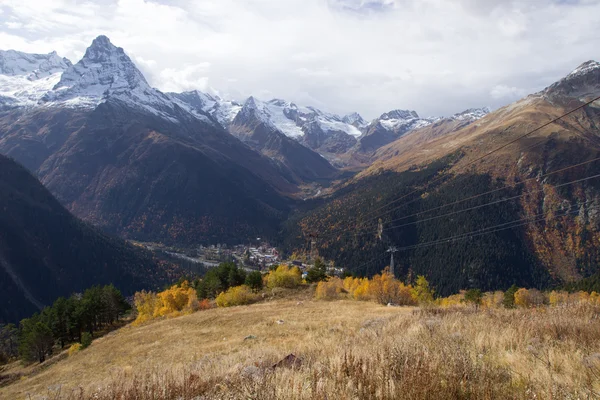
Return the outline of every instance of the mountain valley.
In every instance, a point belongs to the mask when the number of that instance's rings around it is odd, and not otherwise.
[[[593,173],[598,170],[600,113],[595,102],[559,120],[560,116],[600,94],[600,64],[590,60],[548,88],[495,111],[486,107],[469,109],[448,117],[421,117],[416,111],[396,109],[369,122],[356,112],[341,116],[280,99],[262,100],[252,96],[244,100],[230,100],[196,90],[179,93],[164,93],[151,86],[124,50],[113,45],[106,36],[98,36],[76,64],[53,53],[42,55],[9,50],[0,52],[0,151],[28,168],[68,211],[107,233],[127,239],[193,247],[199,244],[242,243],[261,236],[277,244],[284,253],[307,252],[307,243],[316,237],[317,253],[359,275],[371,275],[384,267],[390,245],[404,249],[397,256],[398,276],[427,275],[443,296],[471,286],[492,290],[516,284],[544,287],[578,281],[598,273],[599,208],[600,192]],[[497,226],[508,227],[475,240],[469,234]],[[428,213],[450,203],[448,216]],[[464,238],[451,245],[443,241],[458,235]]]

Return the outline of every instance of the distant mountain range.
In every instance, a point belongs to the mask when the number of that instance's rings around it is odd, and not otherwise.
[[[301,242],[314,232],[343,231],[320,240],[324,255],[360,273],[373,273],[359,267],[387,245],[410,246],[471,230],[489,223],[508,223],[510,219],[549,215],[541,225],[524,225],[505,234],[492,235],[487,248],[478,244],[460,245],[445,250],[411,251],[399,256],[399,271],[427,274],[444,294],[471,286],[491,288],[517,281],[527,286],[574,281],[598,271],[600,192],[597,182],[587,181],[555,191],[554,184],[593,174],[596,164],[549,178],[532,179],[558,169],[600,156],[600,111],[594,104],[474,164],[469,162],[600,94],[600,63],[589,61],[543,91],[493,112],[486,107],[469,109],[449,117],[421,117],[416,111],[396,109],[368,122],[357,113],[341,116],[281,99],[263,100],[253,97],[237,101],[198,91],[166,94],[152,87],[122,48],[114,46],[106,36],[98,36],[75,65],[54,53],[39,55],[10,50],[0,52],[0,153],[9,155],[29,169],[69,211],[109,233],[128,238],[185,245],[225,242],[238,243],[259,236],[283,243],[287,251],[303,247]],[[524,194],[492,212],[452,218],[430,224],[399,228],[392,223],[399,218],[507,184],[525,184],[500,193],[506,197]],[[379,241],[366,234],[374,227],[360,219],[365,213],[383,206],[411,190],[420,195],[409,208],[399,208],[381,216],[386,232]],[[551,215],[567,210],[578,211],[556,221]],[[457,174],[465,178],[460,185],[453,179]]]

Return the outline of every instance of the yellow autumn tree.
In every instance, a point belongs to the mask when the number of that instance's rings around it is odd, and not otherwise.
[[[158,302],[156,293],[144,291],[140,291],[135,293],[134,298],[134,302],[137,312],[137,317],[133,324],[140,324],[154,318],[154,311],[157,306],[157,302]]]
[[[368,293],[373,299],[381,304],[410,305],[414,305],[415,303],[412,293],[413,288],[411,286],[407,286],[393,277],[388,268],[387,268],[379,275],[375,275],[368,285]]]
[[[257,299],[257,295],[253,292],[251,288],[245,285],[243,285],[230,288],[225,292],[221,292],[216,298],[215,301],[218,307],[229,307],[234,306],[245,305],[253,303]]]
[[[152,319],[165,316],[174,317],[184,314],[190,313],[198,310],[198,302],[195,288],[190,287],[188,281],[184,281],[181,285],[175,285],[164,291],[157,293],[143,291],[135,293],[134,301],[138,314],[137,319],[133,322],[137,325]]]
[[[284,287],[285,288],[296,288],[301,284],[302,280],[302,275],[300,270],[296,267],[289,268],[288,266],[284,265],[279,265],[277,269],[268,273],[265,279],[268,288]]]
[[[171,316],[177,316],[183,313],[188,313],[197,310],[197,297],[196,290],[189,285],[188,281],[184,281],[179,286],[175,285],[168,289],[157,294],[157,299],[158,301],[154,311],[154,317]]]
[[[315,293],[315,298],[318,300],[334,300],[347,297],[348,291],[344,287],[344,282],[340,278],[336,277],[332,277],[327,281],[320,281],[317,285]]]
[[[539,290],[535,289],[529,289],[521,288],[515,293],[514,297],[516,306],[521,307],[527,308],[541,306],[544,302],[545,298],[543,294]]]
[[[429,283],[425,277],[420,275],[417,278],[415,285],[412,289],[412,295],[414,300],[420,304],[425,304],[433,302],[433,297],[434,291],[430,287]]]

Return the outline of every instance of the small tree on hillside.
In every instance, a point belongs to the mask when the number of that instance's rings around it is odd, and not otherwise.
[[[253,271],[246,275],[245,285],[249,287],[254,291],[257,292],[263,289],[263,278],[261,272],[257,271]]]
[[[515,293],[520,289],[515,285],[513,284],[504,294],[504,298],[502,303],[504,307],[510,309],[515,308]]]
[[[477,309],[482,303],[483,294],[482,294],[481,290],[477,289],[471,289],[467,291],[466,290],[464,297],[464,298],[465,303],[474,305]]]
[[[19,353],[22,358],[27,361],[32,361],[37,360],[41,363],[45,361],[46,355],[51,352],[54,341],[52,334],[52,330],[44,323],[43,323],[36,320],[40,317],[36,315],[30,319],[23,320],[21,323],[21,332],[19,349]]]
[[[413,298],[421,304],[426,303],[430,303],[433,301],[433,297],[434,291],[430,287],[429,283],[425,277],[420,275],[417,279],[414,287],[413,288]]]
[[[318,257],[315,261],[315,265],[307,271],[307,275],[306,280],[309,283],[314,283],[327,280],[328,277],[326,271],[326,264]]]

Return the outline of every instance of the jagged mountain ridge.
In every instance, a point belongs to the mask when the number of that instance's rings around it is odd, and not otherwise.
[[[48,54],[30,54],[12,50],[0,50],[0,109],[34,105],[49,91],[56,85],[64,71],[72,65],[68,59],[59,57],[55,51]]]
[[[250,97],[231,123],[228,129],[232,134],[256,150],[278,161],[282,168],[282,172],[291,180],[295,182],[308,181],[318,181],[322,179],[334,178],[337,171],[327,160],[314,151],[304,146],[293,137],[300,135],[302,131],[288,119],[281,115],[275,117],[276,123],[273,123],[273,117],[281,108],[280,103],[264,103],[254,98]],[[285,173],[290,170],[290,174]]]
[[[357,151],[363,153],[371,153],[397,140],[403,136],[411,132],[434,125],[438,127],[445,125],[444,134],[459,129],[482,118],[490,112],[489,108],[485,107],[465,110],[450,117],[435,117],[421,118],[415,111],[405,110],[394,110],[383,114],[378,118],[373,121],[364,129],[365,133],[359,140]]]

